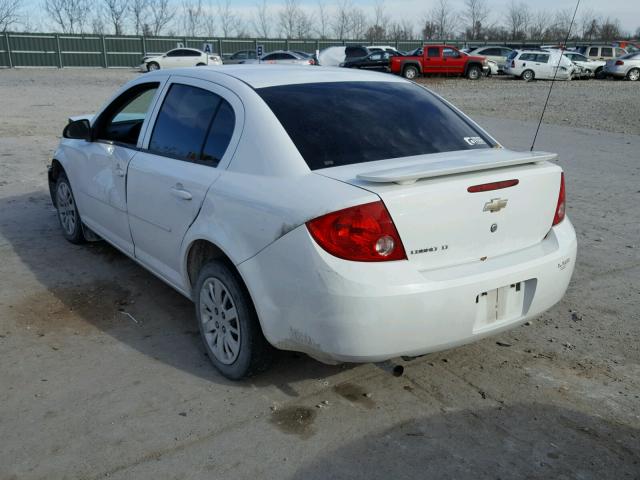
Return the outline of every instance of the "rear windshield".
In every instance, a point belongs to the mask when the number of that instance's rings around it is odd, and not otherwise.
[[[331,82],[287,85],[257,89],[258,93],[269,106],[283,126],[311,170],[350,164],[417,155],[478,148],[488,148],[490,140],[474,128],[460,115],[430,92],[412,83],[398,82]]]

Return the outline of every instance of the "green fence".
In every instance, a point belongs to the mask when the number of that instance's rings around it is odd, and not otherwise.
[[[213,50],[225,57],[239,50],[253,50],[259,44],[264,46],[265,52],[277,50],[296,50],[311,53],[331,46],[344,45],[366,45],[377,44],[390,45],[402,51],[411,50],[428,43],[445,43],[458,46],[485,45],[513,45],[514,42],[466,42],[458,40],[434,41],[413,40],[409,41],[385,41],[306,39],[305,40],[212,38],[117,36],[23,33],[0,33],[0,67],[134,67],[140,64],[142,55],[159,54],[180,46],[195,48],[202,48],[205,43],[213,44]],[[518,45],[538,45],[543,42],[517,42]]]

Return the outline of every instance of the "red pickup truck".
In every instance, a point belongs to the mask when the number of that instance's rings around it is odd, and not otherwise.
[[[446,45],[427,45],[417,49],[407,55],[391,57],[390,62],[390,69],[392,73],[401,75],[408,79],[413,79],[420,75],[431,74],[462,75],[474,80],[480,78],[489,68],[485,57],[469,55],[452,46]]]

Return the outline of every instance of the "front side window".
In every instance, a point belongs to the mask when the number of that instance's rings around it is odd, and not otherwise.
[[[166,96],[157,117],[148,148],[150,152],[161,155],[189,161],[202,161],[202,152],[206,137],[222,99],[212,92],[192,86],[180,84],[173,84]]]
[[[160,84],[155,83],[136,85],[121,95],[108,106],[98,119],[94,127],[94,135],[96,139],[109,141],[129,146],[136,146],[144,121]]]
[[[624,49],[620,48],[616,48],[615,50],[616,52],[616,56],[622,56],[626,54],[626,51]]]
[[[479,148],[488,148],[491,141],[449,106],[427,90],[414,84],[402,82],[329,82],[319,83],[285,85],[256,89],[258,93],[274,113],[311,170],[336,166],[416,155]]]
[[[453,49],[449,48],[443,48],[443,56],[446,57],[457,57],[458,55],[457,51]]]

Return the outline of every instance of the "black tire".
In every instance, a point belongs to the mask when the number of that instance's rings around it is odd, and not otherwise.
[[[595,72],[593,76],[597,79],[603,79],[607,76],[604,73],[603,67],[598,67]]]
[[[418,77],[419,73],[418,68],[413,65],[409,65],[404,67],[403,72],[403,77],[412,80]]]
[[[204,66],[207,64],[203,63],[200,63],[196,64],[196,66]]]
[[[212,261],[201,267],[193,294],[198,324],[205,350],[212,364],[228,379],[237,380],[248,377],[265,370],[270,366],[273,355],[273,348],[267,341],[262,332],[253,303],[245,286],[238,274],[223,261]],[[215,287],[221,284],[226,290],[227,295],[221,295],[216,299]],[[227,338],[239,345],[233,356]],[[231,312],[233,307],[236,318],[225,317],[225,312]],[[221,347],[218,354],[211,344],[215,344]],[[227,355],[231,358],[218,358]],[[233,333],[234,328],[237,334]]]
[[[58,212],[58,217],[63,235],[68,241],[74,244],[83,244],[86,240],[83,231],[81,219],[75,202],[75,198],[69,181],[67,177],[64,173],[60,173],[56,181],[55,190],[55,198],[56,208]]]
[[[482,71],[479,66],[473,65],[468,68],[467,73],[467,78],[471,80],[478,80],[482,75]]]
[[[640,69],[636,68],[631,68],[633,69],[630,69],[626,76],[626,79],[630,81],[636,81],[640,80]]]
[[[150,71],[155,71],[160,69],[160,65],[156,62],[149,62],[147,65],[147,69],[150,73]]]
[[[523,71],[522,75],[521,76],[522,79],[528,82],[533,81],[535,78],[535,73],[531,70],[528,69],[528,70]]]

